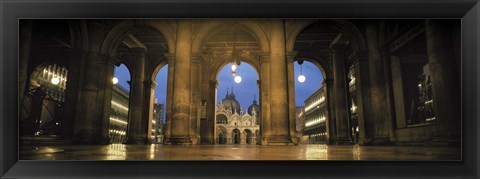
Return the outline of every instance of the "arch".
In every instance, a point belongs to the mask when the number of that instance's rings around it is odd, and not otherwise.
[[[310,54],[303,54],[297,57],[296,56],[296,61],[301,60],[307,61],[315,65],[321,72],[325,80],[326,79],[330,79],[333,75],[332,69],[328,68],[330,67],[328,63],[320,57]]]
[[[238,129],[233,129],[231,133],[232,137],[232,143],[235,144],[240,144],[241,140],[241,134],[242,132]]]
[[[345,34],[352,42],[352,46],[354,50],[361,50],[366,49],[366,42],[364,37],[359,29],[351,21],[342,19],[330,19],[325,21],[330,22],[326,24],[337,29],[341,32]],[[293,26],[287,36],[286,43],[286,47],[287,51],[294,51],[294,44],[298,36],[305,28],[319,20],[298,20]]]
[[[20,124],[21,133],[31,135],[62,135],[63,126],[67,121],[60,119],[63,117],[68,75],[68,68],[65,66],[50,62],[44,62],[34,67],[34,68],[27,78],[25,89],[25,94],[26,94],[21,103],[21,107],[20,112],[22,113],[19,124]],[[58,79],[56,83],[51,82],[54,78]]]
[[[206,39],[208,39],[216,33],[232,25],[237,24],[244,30],[255,38],[256,38],[260,45],[260,50],[265,53],[269,52],[269,41],[267,36],[265,32],[258,24],[251,20],[245,20],[215,20],[209,21],[203,24],[200,28],[195,35],[195,37],[192,42],[192,53],[195,54],[202,52],[202,45]]]
[[[169,53],[174,53],[174,45],[175,43],[174,36],[168,25],[165,24],[165,22],[157,20],[156,21],[150,20],[144,20],[131,19],[123,21],[110,30],[105,38],[101,47],[101,54],[109,55],[113,56],[115,51],[119,44],[124,38],[129,33],[133,30],[140,27],[149,27],[158,31],[164,36],[167,42],[168,49]]]
[[[68,24],[70,31],[72,47],[73,48],[75,49],[88,50],[88,36],[87,27],[85,21],[80,21],[69,21]]]
[[[233,61],[232,57],[228,57],[230,58],[224,58],[221,60],[215,60],[215,61],[212,68],[212,72],[210,78],[211,80],[215,80],[217,79],[220,72],[227,64]],[[253,67],[255,70],[259,79],[260,79],[260,64],[252,58],[241,58],[244,59],[248,59],[244,61],[243,60],[240,62],[245,63],[246,63]]]
[[[245,134],[245,140],[246,144],[252,144],[254,142],[253,139],[253,134],[252,130],[248,129],[246,129],[243,131]]]
[[[156,67],[150,72],[146,72],[147,74],[151,76],[151,81],[155,81],[158,74],[160,70],[168,64],[167,60],[163,60],[156,64],[154,64],[152,65]]]
[[[216,124],[227,124],[228,120],[226,115],[224,114],[217,114],[216,116],[217,122],[216,120]]]

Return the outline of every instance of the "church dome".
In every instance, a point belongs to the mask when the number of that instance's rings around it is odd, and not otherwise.
[[[258,104],[257,103],[256,99],[254,98],[253,104],[249,106],[247,111],[249,115],[253,115],[252,114],[253,109],[255,109],[257,116],[257,118],[260,113],[260,108]]]
[[[221,101],[222,105],[228,109],[229,109],[233,112],[231,113],[236,113],[240,114],[241,108],[239,103],[235,98],[235,94],[234,96],[233,90],[231,94],[227,93],[229,92],[227,91],[226,97]]]

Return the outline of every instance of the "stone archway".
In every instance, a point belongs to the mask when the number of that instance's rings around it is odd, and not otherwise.
[[[234,27],[229,21],[212,21],[202,25],[195,35],[192,50],[193,54],[202,54],[198,56],[202,59],[202,79],[203,79],[201,92],[203,100],[206,104],[207,120],[201,120],[201,132],[202,140],[206,139],[204,143],[208,141],[209,135],[214,136],[215,135],[212,127],[214,124],[213,120],[209,119],[208,116],[216,116],[215,111],[218,99],[217,95],[217,91],[219,83],[217,79],[220,72],[225,66],[234,61],[234,58],[238,58],[241,63],[240,67],[243,65],[248,65],[254,68],[254,69],[259,79],[260,77],[260,63],[258,60],[258,56],[268,45],[268,41],[265,43],[265,37],[258,37],[265,33],[260,31],[253,22],[246,20],[248,21],[236,22]],[[234,56],[232,51],[235,44],[238,49],[238,56]],[[221,42],[227,46],[225,47],[218,47],[214,44]],[[195,50],[196,46],[199,48],[202,46],[202,48]],[[263,43],[258,39],[264,39]],[[231,32],[233,27],[235,32]],[[244,44],[249,43],[249,46]],[[254,82],[257,84],[258,80]],[[258,33],[263,33],[259,35]]]
[[[241,138],[242,132],[238,129],[233,129],[231,133],[232,137],[232,142],[230,143],[235,144],[240,144],[241,142]]]
[[[112,28],[107,34],[100,47],[100,53],[110,61],[116,62],[107,62],[107,65],[120,63],[124,63],[131,72],[132,70],[130,90],[129,125],[127,136],[127,143],[149,143],[153,140],[151,131],[153,122],[153,117],[154,89],[157,85],[154,79],[161,67],[169,63],[164,55],[166,53],[170,53],[174,52],[174,37],[170,28],[164,21],[142,20],[130,20],[123,21]],[[161,37],[160,40],[155,40],[164,48],[157,48],[155,53],[150,53],[149,48],[155,48],[156,44],[148,43],[148,38],[155,38]],[[171,113],[169,112],[169,100],[167,100],[167,114]],[[107,70],[106,78],[110,78],[111,74]],[[169,126],[167,123],[166,133],[168,133]],[[106,100],[108,101],[108,93],[105,94]],[[164,54],[158,54],[162,49]],[[107,85],[107,91],[112,87]],[[168,76],[173,79],[173,74]]]
[[[245,143],[248,144],[253,144],[255,143],[254,139],[254,135],[250,129],[246,129],[244,130],[245,136]]]
[[[217,126],[216,132],[217,130],[216,140],[216,144],[227,144],[228,133],[226,128],[225,127],[220,125],[221,126]]]

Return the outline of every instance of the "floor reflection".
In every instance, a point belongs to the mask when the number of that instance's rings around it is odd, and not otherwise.
[[[67,146],[44,146],[40,147],[32,146],[21,146],[20,155],[20,160],[384,160],[382,161],[395,160],[407,161],[416,160],[426,161],[435,160],[461,160],[461,148],[437,147],[407,146],[369,146],[347,145],[309,145],[287,146],[234,145],[205,145],[183,146],[153,144],[151,145],[137,145],[111,144],[109,145]]]
[[[106,160],[125,160],[127,156],[126,147],[126,145],[124,144],[109,144],[107,152],[105,161]]]
[[[328,160],[328,146],[326,145],[309,145],[306,147],[306,151],[305,158],[307,160]]]

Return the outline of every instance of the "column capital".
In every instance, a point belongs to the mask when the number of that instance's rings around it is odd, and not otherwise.
[[[271,61],[270,56],[270,54],[261,54],[260,53],[259,58],[260,63],[267,63]]]
[[[111,66],[115,66],[120,64],[120,60],[117,58],[113,56],[105,54],[99,54],[100,59],[100,63],[106,64]]]
[[[158,85],[155,81],[148,80],[144,81],[144,83],[145,87],[153,89]]]
[[[287,52],[286,55],[287,62],[294,62],[295,57],[298,55],[298,52],[294,51],[296,52]]]
[[[194,63],[201,63],[203,60],[202,56],[196,56],[198,55],[193,56],[192,54],[191,58],[191,62]]]
[[[168,65],[169,64],[173,64],[175,60],[175,55],[177,54],[173,53],[165,53],[164,55],[167,60]]]
[[[214,88],[217,88],[219,84],[218,80],[210,80],[210,85],[214,86]]]
[[[328,86],[332,85],[334,81],[334,79],[330,78],[326,79],[325,78],[322,82],[322,84],[324,84]]]

